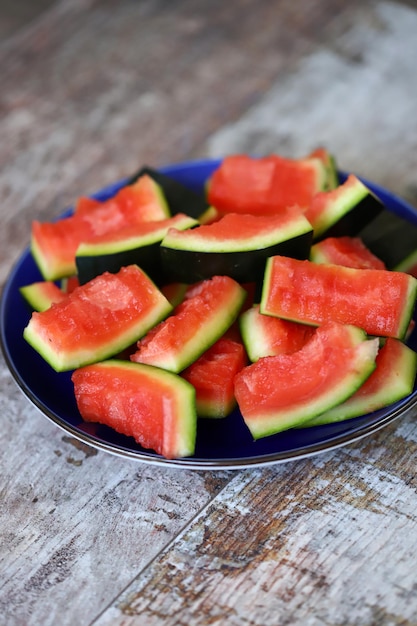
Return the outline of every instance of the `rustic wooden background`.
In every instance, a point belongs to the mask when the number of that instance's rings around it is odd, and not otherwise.
[[[322,143],[336,155],[340,167],[375,180],[417,205],[417,12],[415,3],[329,0],[193,0],[72,0],[1,0],[0,7],[0,284],[28,242],[31,219],[51,219],[80,194],[92,192],[135,171],[142,164],[158,165],[242,151],[300,156]],[[306,626],[417,625],[417,499],[416,492],[417,430],[415,409],[375,435],[342,449],[297,462],[261,469],[234,471],[187,471],[150,467],[95,451],[61,432],[34,409],[20,393],[0,359],[0,621],[6,625],[99,626],[222,624],[256,626],[299,624]]]

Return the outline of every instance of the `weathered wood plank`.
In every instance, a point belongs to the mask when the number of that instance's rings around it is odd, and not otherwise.
[[[168,471],[139,465],[82,447],[40,416],[19,393],[0,359],[0,469],[2,477],[0,509],[0,611],[7,624],[88,624],[109,607],[96,624],[224,623],[239,624],[414,624],[416,615],[414,566],[410,556],[415,550],[415,469],[417,436],[412,415],[365,442],[322,457],[272,469],[231,473]],[[280,149],[290,154],[302,154],[321,141],[329,145],[343,166],[374,178],[413,200],[415,196],[415,127],[408,124],[416,103],[414,72],[416,12],[392,3],[313,1],[300,6],[288,0],[200,1],[93,2],[58,2],[48,13],[0,44],[0,133],[0,217],[0,284],[28,239],[31,218],[50,219],[77,196],[128,174],[144,161],[156,164],[243,149],[253,151]],[[119,602],[118,594],[136,578]]]
[[[298,11],[290,0],[248,0],[227,3],[184,0],[173,3],[150,0],[139,3],[92,2],[81,0],[75,3],[59,2],[33,29],[28,28],[0,46],[1,89],[0,98],[0,192],[2,199],[2,229],[0,235],[0,283],[4,280],[11,261],[28,241],[31,218],[50,219],[82,193],[88,193],[129,174],[145,162],[157,165],[204,154],[199,145],[215,130],[237,118],[249,107],[260,100],[281,73],[291,67],[307,52],[333,36],[334,24],[348,22],[355,7],[362,4],[356,0],[348,5],[342,0],[311,1]]]
[[[0,379],[4,392],[0,397],[1,428],[0,435],[1,450],[0,539],[1,580],[0,585],[0,614],[6,624],[87,624],[112,598],[117,596],[140,570],[159,553],[216,494],[228,480],[227,473],[206,473],[179,471],[145,466],[95,450],[68,436],[34,411],[27,402],[22,403],[3,367]],[[70,608],[61,614],[63,607]]]
[[[254,106],[234,123],[224,127],[209,138],[207,152],[212,156],[237,152],[264,154],[275,151],[294,156],[302,156],[321,143],[335,154],[342,169],[359,173],[417,204],[417,128],[413,118],[417,103],[417,84],[415,74],[417,14],[412,9],[385,2],[373,6],[365,5],[355,13],[356,23],[351,26],[343,24],[346,29],[335,26],[335,39],[301,61],[296,70],[281,77],[259,104]]]
[[[94,622],[94,626],[112,626],[202,624],[226,623],[231,626],[280,626],[286,624],[364,626],[370,624],[414,626],[417,613],[415,554],[417,547],[417,503],[415,469],[417,461],[417,427],[412,414],[384,430],[369,440],[364,440],[344,449],[306,460],[269,469],[243,472],[234,478],[156,562],[149,566],[114,605]]]

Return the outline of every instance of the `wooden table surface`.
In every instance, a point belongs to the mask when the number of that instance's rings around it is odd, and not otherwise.
[[[345,447],[293,462],[260,468],[204,471],[150,466],[92,449],[57,428],[30,404],[17,387],[1,357],[0,366],[0,519],[0,623],[10,626],[251,625],[355,626],[370,625],[410,626],[417,624],[417,414],[415,408],[378,432]],[[323,144],[336,155],[340,168],[363,175],[417,205],[417,8],[410,2],[342,0],[211,0],[143,0],[13,0],[0,2],[0,281],[3,286],[12,266],[29,242],[31,220],[51,220],[79,195],[90,193],[135,171],[143,162],[155,166],[242,151],[258,154],[277,153],[298,157]]]

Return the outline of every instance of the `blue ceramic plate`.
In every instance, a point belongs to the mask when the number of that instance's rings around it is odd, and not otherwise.
[[[27,397],[45,416],[74,437],[94,447],[117,455],[152,464],[193,469],[236,469],[266,465],[290,461],[342,446],[375,432],[398,417],[407,409],[417,404],[417,388],[409,397],[382,410],[343,422],[303,429],[291,430],[253,442],[238,410],[222,420],[199,420],[195,455],[191,459],[167,460],[152,452],[143,449],[131,439],[120,435],[107,427],[84,423],[79,414],[74,397],[70,373],[55,373],[25,341],[22,334],[30,315],[29,311],[19,292],[19,287],[42,279],[28,248],[22,255],[13,269],[3,291],[0,314],[1,336],[2,347],[8,367],[19,386]],[[218,161],[211,160],[180,164],[164,168],[160,170],[199,192],[207,178],[218,165]],[[379,196],[389,209],[412,222],[417,223],[417,211],[384,189],[366,181],[367,185]],[[103,200],[113,195],[126,181],[121,181],[94,195]],[[417,351],[417,331],[408,340],[411,347]]]

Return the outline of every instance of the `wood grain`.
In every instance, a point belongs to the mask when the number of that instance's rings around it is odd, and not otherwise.
[[[304,54],[334,35],[335,23],[349,23],[351,9],[342,0],[312,1],[297,10],[289,0],[245,0],[228,3],[184,0],[168,4],[155,0],[143,2],[58,2],[33,29],[26,28],[0,48],[2,90],[0,96],[0,193],[3,204],[3,226],[0,237],[1,282],[12,260],[28,240],[31,218],[50,219],[82,193],[89,193],[134,171],[145,162],[155,166],[205,154],[203,143],[211,133],[235,119],[261,99],[282,72],[289,71]]]
[[[370,438],[321,456],[271,468],[230,472],[168,470],[141,465],[100,452],[77,442],[40,415],[17,388],[0,357],[0,614],[6,626],[183,624],[282,625],[410,626],[417,624],[415,555],[416,549],[416,410]],[[4,5],[0,5],[0,128],[0,285],[29,239],[31,220],[53,218],[78,196],[128,175],[144,163],[155,165],[243,150],[258,153],[277,151],[298,157],[321,143],[335,152],[341,167],[366,175],[417,204],[415,111],[417,103],[415,73],[417,14],[411,3],[330,0],[293,3],[288,0],[175,1],[56,0],[36,15],[32,6],[17,20],[8,23]]]
[[[145,623],[149,626],[187,624],[217,624],[263,626],[280,626],[286,624],[328,625],[415,624],[417,612],[415,557],[417,541],[416,483],[415,470],[417,459],[417,426],[411,414],[398,425],[388,427],[372,438],[338,451],[270,469],[241,472],[226,485],[215,500],[181,533],[175,541],[124,593],[117,603],[94,622],[94,626],[132,626]]]
[[[341,169],[358,173],[417,204],[417,127],[412,121],[417,101],[417,83],[414,79],[417,44],[416,36],[417,16],[415,12],[390,3],[381,3],[372,7],[364,5],[356,13],[357,23],[339,31],[336,39],[308,55],[298,64],[297,71],[286,75],[276,82],[259,104],[254,106],[234,123],[225,126],[210,137],[207,150],[211,156],[236,152],[251,152],[255,154],[266,154],[276,151],[295,156],[302,156],[321,143],[335,154]]]

